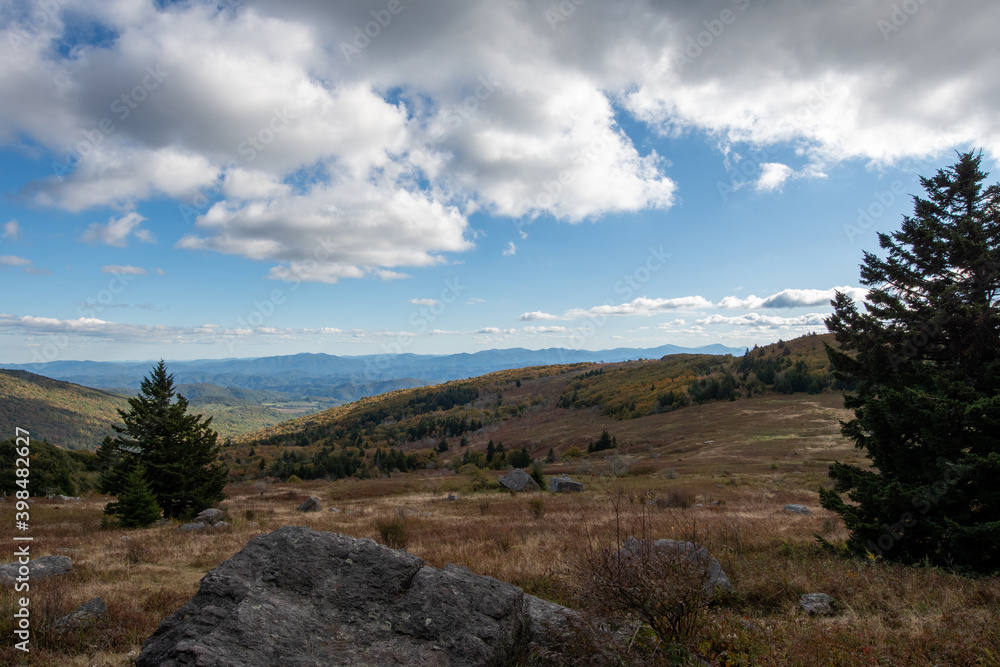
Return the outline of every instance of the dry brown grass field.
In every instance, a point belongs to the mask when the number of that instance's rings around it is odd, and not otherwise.
[[[495,431],[488,436],[518,447],[529,432],[534,455],[542,456],[556,441],[558,454],[609,426],[618,438],[619,449],[546,464],[545,475],[567,472],[588,486],[583,494],[473,492],[471,477],[438,469],[372,480],[311,481],[297,484],[252,482],[231,485],[222,504],[233,526],[223,533],[189,534],[168,526],[129,531],[100,528],[105,497],[91,496],[78,503],[37,499],[32,510],[33,556],[65,554],[74,558],[73,572],[31,584],[32,652],[27,656],[13,649],[8,639],[0,650],[0,663],[59,667],[129,665],[145,639],[164,617],[192,597],[205,573],[240,550],[252,538],[288,523],[384,541],[381,525],[399,521],[405,528],[405,548],[438,568],[454,562],[568,606],[579,606],[578,566],[589,545],[611,536],[616,519],[633,530],[641,519],[651,537],[697,537],[720,559],[736,590],[712,603],[688,648],[714,665],[1000,665],[1000,580],[969,579],[936,568],[913,568],[855,559],[823,550],[814,534],[838,545],[848,536],[838,517],[819,508],[817,492],[831,460],[857,460],[859,456],[839,434],[837,420],[846,416],[839,394],[767,396],[733,402],[712,403],[638,420],[615,422],[583,410],[570,426],[541,412],[528,416],[516,432]],[[109,612],[105,625],[82,633],[59,635],[51,625],[55,619],[96,595],[105,599]],[[835,598],[837,613],[830,617],[808,617],[796,609],[800,594],[824,592]],[[9,638],[16,593],[6,588],[0,598],[0,630]],[[299,513],[295,508],[311,494],[323,499],[322,513]],[[13,504],[0,502],[0,521],[13,525]],[[808,505],[811,517],[785,512],[785,503]],[[611,501],[621,499],[617,514]]]

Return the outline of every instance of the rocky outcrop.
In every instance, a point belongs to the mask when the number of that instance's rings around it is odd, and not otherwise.
[[[516,492],[539,491],[540,489],[537,483],[528,473],[521,469],[514,469],[497,481],[506,488]]]
[[[585,488],[584,484],[573,480],[566,474],[551,477],[549,481],[549,491],[560,493],[573,492],[582,492]]]
[[[512,665],[529,652],[533,642],[544,646],[551,634],[560,632],[574,612],[524,594],[520,588],[451,564],[440,570],[424,565],[423,560],[402,550],[393,550],[369,540],[289,525],[250,541],[243,550],[204,576],[196,596],[166,619],[143,645],[136,667],[308,665]]]
[[[107,618],[107,608],[105,602],[98,596],[83,604],[68,614],[57,619],[54,625],[58,631],[65,631],[91,628]]]
[[[24,575],[28,576],[31,582],[47,577],[67,573],[72,570],[72,561],[70,557],[61,555],[53,555],[34,559],[23,565],[17,561],[0,565],[0,584],[6,585],[15,583],[18,577]],[[27,568],[27,572],[22,571],[21,568]]]

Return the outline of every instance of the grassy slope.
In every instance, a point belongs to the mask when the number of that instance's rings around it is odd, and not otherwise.
[[[121,424],[117,409],[128,409],[125,395],[52,379],[24,371],[0,369],[0,427],[6,433],[13,434],[15,427],[27,429],[33,436],[70,449],[95,449],[106,435],[113,435],[112,425]],[[223,438],[268,427],[315,407],[309,404],[277,403],[285,408],[262,405],[256,401],[271,401],[278,395],[273,392],[238,390],[233,391],[212,385],[189,385],[196,389],[190,401],[191,411],[213,417],[213,426]]]

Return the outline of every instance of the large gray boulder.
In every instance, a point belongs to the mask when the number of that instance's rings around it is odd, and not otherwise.
[[[213,525],[218,522],[223,520],[225,516],[225,512],[219,509],[213,508],[209,508],[202,511],[195,517],[194,521],[204,523],[207,525]]]
[[[197,595],[165,620],[144,643],[136,667],[229,667],[343,665],[354,667],[393,665],[510,665],[528,652],[531,640],[559,627],[570,611],[523,594],[517,587],[451,564],[441,570],[424,565],[423,560],[402,550],[393,550],[372,541],[300,527],[286,526],[250,541],[241,551],[203,577]]]
[[[298,511],[307,512],[316,512],[321,511],[321,502],[319,498],[315,496],[311,496],[297,508]]]
[[[549,481],[549,491],[560,493],[571,492],[582,492],[585,488],[584,484],[573,480],[566,474],[551,477]]]
[[[516,492],[539,491],[540,489],[537,483],[528,473],[521,469],[514,469],[497,481],[506,488]]]
[[[705,580],[703,585],[706,593],[712,596],[716,590],[731,591],[733,587],[719,561],[710,553],[706,547],[686,541],[677,541],[670,539],[661,539],[653,541],[645,540],[639,540],[633,536],[629,536],[623,546],[622,553],[630,558],[641,558],[653,555],[664,555],[691,563],[705,568]]]
[[[67,573],[72,570],[72,561],[70,557],[61,555],[53,555],[34,559],[23,565],[17,561],[0,565],[0,584],[7,585],[15,583],[18,577],[26,574],[30,581],[34,581],[51,576]],[[22,566],[27,568],[27,574],[21,571]]]

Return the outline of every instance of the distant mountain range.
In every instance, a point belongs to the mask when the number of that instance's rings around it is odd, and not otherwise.
[[[224,437],[250,432],[305,414],[400,389],[407,389],[526,367],[594,361],[616,362],[642,358],[655,359],[678,353],[714,354],[741,354],[744,350],[713,345],[692,349],[670,345],[649,349],[624,348],[600,351],[553,349],[534,351],[523,349],[490,350],[472,354],[436,355],[401,354],[342,357],[325,354],[303,354],[257,358],[167,362],[179,392],[190,400],[192,409],[213,417],[213,425]],[[155,362],[117,362],[63,361],[38,364],[0,364],[0,377],[0,425],[11,434],[16,426],[29,427],[33,434],[69,448],[94,448],[120,419],[116,410],[126,408],[126,397],[136,395],[141,382]]]
[[[290,397],[327,397],[342,401],[348,401],[398,388],[425,385],[472,377],[496,371],[532,366],[584,362],[614,362],[684,353],[721,355],[728,354],[741,355],[745,349],[714,344],[695,348],[666,345],[654,348],[623,348],[595,351],[554,348],[535,350],[516,348],[447,355],[390,354],[355,356],[338,356],[320,353],[308,353],[269,357],[167,362],[176,384],[206,384],[251,390],[278,392]],[[43,376],[95,388],[137,389],[155,362],[54,361],[45,363],[17,364],[0,364],[2,368],[28,371]]]

